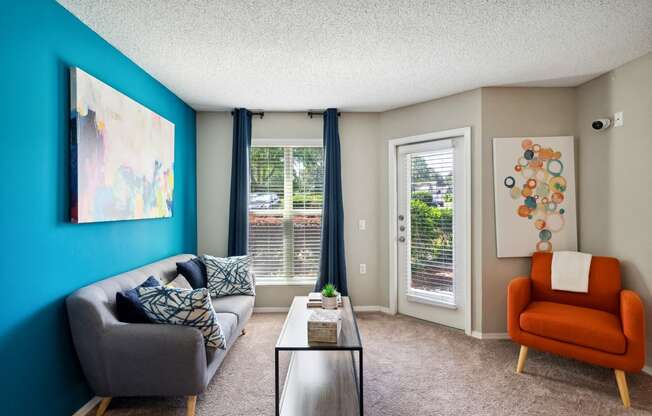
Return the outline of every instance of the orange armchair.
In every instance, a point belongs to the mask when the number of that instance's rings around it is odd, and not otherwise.
[[[552,253],[535,253],[532,258],[531,276],[514,278],[508,286],[508,331],[511,338],[521,345],[516,372],[520,373],[524,367],[529,347],[589,363],[614,369],[621,398],[625,407],[630,407],[630,402],[625,373],[640,371],[645,364],[645,326],[643,305],[637,293],[629,290],[622,290],[618,259],[606,257],[593,257],[590,268],[588,293],[579,293],[551,290],[551,271]]]

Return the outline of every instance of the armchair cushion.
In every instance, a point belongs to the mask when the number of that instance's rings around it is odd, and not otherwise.
[[[626,350],[626,340],[621,327],[620,319],[615,315],[599,310],[558,303],[542,301],[536,301],[529,304],[520,315],[520,326],[522,330],[540,336],[616,354],[624,354]]]
[[[532,299],[536,301],[543,301],[560,303],[601,310],[615,315],[619,314],[619,299],[621,288],[621,279],[618,259],[608,257],[592,256],[589,274],[589,282],[588,293],[578,293],[556,290],[552,289],[551,279],[552,253],[544,253],[538,252],[533,254],[531,270],[532,288]]]

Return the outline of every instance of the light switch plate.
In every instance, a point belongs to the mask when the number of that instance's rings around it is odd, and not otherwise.
[[[623,112],[618,112],[614,114],[614,127],[618,127],[623,126],[624,122],[623,117]]]
[[[359,221],[359,230],[366,230],[366,220],[362,219],[360,220]]]
[[[359,268],[360,272],[360,274],[366,274],[367,270],[366,269],[366,264],[360,264]]]

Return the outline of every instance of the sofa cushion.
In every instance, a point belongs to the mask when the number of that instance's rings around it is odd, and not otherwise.
[[[236,315],[238,325],[246,320],[253,309],[255,298],[251,296],[241,295],[237,295],[233,296],[227,296],[213,299],[212,302],[214,308],[217,313],[230,313]]]
[[[237,256],[221,258],[208,255],[204,255],[204,263],[207,269],[208,289],[210,290],[211,296],[216,297],[235,295],[255,295],[255,287],[250,271],[251,260],[250,256]]]
[[[619,318],[612,314],[599,310],[551,302],[540,301],[530,303],[520,316],[520,326],[522,330],[540,336],[616,354],[624,354],[626,349],[626,340],[622,331]]]
[[[216,313],[216,316],[226,340],[227,345],[235,334],[236,336],[235,332],[238,324],[237,320],[237,316],[231,313]]]
[[[239,333],[237,333],[237,318],[235,314],[229,313],[217,313],[216,315],[225,335],[227,347],[227,349],[236,341],[233,339],[238,337]],[[208,384],[226,355],[228,350],[217,349],[210,349],[206,348],[206,361],[207,365],[206,374],[206,384]]]
[[[137,287],[152,287],[159,286],[162,284],[153,276],[151,276],[138,286],[134,288],[119,292],[116,293],[116,311],[118,319],[123,322],[130,323],[151,323],[151,321],[148,317],[142,306],[137,293]]]
[[[148,288],[142,287],[138,288],[137,292],[147,316],[155,323],[190,326],[199,329],[203,334],[206,347],[226,349],[226,340],[212,305],[208,290],[204,288],[193,290],[176,289],[161,286]]]
[[[176,263],[177,269],[177,273],[183,275],[194,289],[203,288],[207,288],[207,274],[206,267],[200,258],[193,258],[193,259],[183,262]]]

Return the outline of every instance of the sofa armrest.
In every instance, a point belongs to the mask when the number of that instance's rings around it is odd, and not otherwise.
[[[203,392],[206,382],[205,378],[207,363],[203,336],[198,329],[185,326],[157,324],[121,324],[108,327],[102,338],[101,345],[104,369],[97,369],[107,374],[108,391],[94,392],[98,395],[111,397],[116,396],[177,395],[194,395]]]
[[[530,302],[531,298],[531,280],[527,277],[517,277],[510,282],[508,286],[508,303],[507,312],[508,330],[509,334],[513,339],[520,331],[520,314]]]
[[[624,334],[627,340],[627,354],[633,357],[637,362],[636,368],[639,362],[642,369],[645,361],[645,314],[643,304],[639,296],[636,292],[629,290],[622,290],[620,293],[620,316]]]

